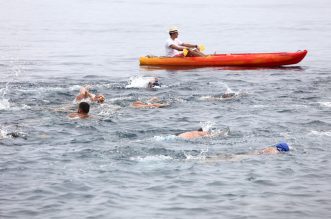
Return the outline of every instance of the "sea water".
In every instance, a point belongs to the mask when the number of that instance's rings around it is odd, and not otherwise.
[[[295,0],[291,1],[279,0],[200,1],[196,0],[166,1],[136,0],[108,1],[73,0],[69,1],[13,0],[0,2],[0,218],[329,218],[331,202],[330,146],[331,136],[331,63],[331,30],[330,13],[331,5],[328,0]],[[139,67],[138,58],[144,55],[164,55],[164,46],[169,26],[178,26],[181,41],[206,45],[206,53],[268,52],[308,50],[308,55],[302,62],[292,67],[265,69],[229,69],[220,67],[191,69],[152,69]],[[92,93],[103,93],[107,99],[104,104],[91,104],[91,119],[68,119],[68,113],[78,110],[73,101],[81,86],[89,85]],[[246,156],[242,155],[285,140],[291,147],[291,152],[276,155]],[[190,140],[179,139],[176,134],[200,128],[219,134],[213,137]],[[134,101],[147,101],[154,96],[169,104],[167,108],[151,109],[136,109],[131,106]],[[146,81],[156,76],[162,84],[160,89],[144,89]],[[220,98],[223,93],[235,93],[233,98]],[[226,159],[241,154],[241,159]]]

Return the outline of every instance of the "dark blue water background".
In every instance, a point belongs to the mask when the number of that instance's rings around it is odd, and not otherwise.
[[[195,0],[171,1],[139,0],[135,1],[79,0],[65,1],[14,0],[0,1],[0,218],[329,218],[331,202],[330,142],[331,138],[331,85],[331,37],[330,2],[326,0],[277,0],[199,1]],[[181,41],[205,44],[207,53],[264,52],[291,51],[306,49],[310,52],[305,59],[293,68],[263,69],[242,69],[208,68],[177,70],[156,70],[139,67],[138,57],[146,54],[163,55],[168,28],[174,25],[179,27]],[[105,94],[106,101],[104,105],[91,104],[91,118],[86,120],[72,120],[66,116],[76,108],[72,102],[81,85],[91,84],[92,92]],[[288,154],[253,156],[237,159],[225,159],[230,156],[253,151],[281,141],[288,142],[292,150]],[[228,134],[195,140],[179,140],[174,134],[201,127],[219,131],[229,130]],[[133,101],[140,100],[145,101],[155,95],[171,105],[165,109],[135,109],[130,106]],[[143,89],[141,81],[147,77],[159,77],[164,86],[155,90]],[[213,98],[226,92],[236,92],[236,97],[229,100]],[[8,136],[12,131],[18,134],[17,138]],[[217,155],[219,159],[208,159]]]

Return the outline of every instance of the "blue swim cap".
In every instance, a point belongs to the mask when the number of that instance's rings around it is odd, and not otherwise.
[[[279,143],[275,145],[278,151],[283,152],[289,151],[289,147],[287,143],[283,142],[285,143]]]

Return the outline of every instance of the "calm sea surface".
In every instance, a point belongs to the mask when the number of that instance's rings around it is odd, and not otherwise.
[[[331,115],[331,4],[329,0],[239,0],[235,1],[199,0],[168,1],[152,0],[96,0],[57,0],[1,0],[0,8],[0,218],[255,218],[331,218]],[[180,70],[152,69],[139,67],[138,58],[143,55],[164,55],[164,46],[169,26],[179,26],[181,41],[205,44],[207,53],[268,52],[309,50],[307,57],[294,67],[270,69],[245,69],[205,68]],[[68,119],[68,113],[77,110],[73,100],[81,85],[90,85],[92,93],[103,93],[106,97],[105,104],[91,104],[91,118],[86,120]],[[285,154],[240,157],[235,155],[251,152],[282,141],[288,142],[292,150]],[[181,140],[174,134],[196,129],[200,127],[223,133],[214,137],[195,140]],[[145,101],[155,96],[171,105],[165,109],[135,109],[130,106],[136,100]],[[149,77],[158,77],[163,86],[154,90],[143,89],[143,82]],[[227,92],[237,93],[234,98],[226,100],[218,97]]]

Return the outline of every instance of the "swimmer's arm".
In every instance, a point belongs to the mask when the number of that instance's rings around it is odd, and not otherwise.
[[[91,101],[96,101],[96,96],[88,91],[86,92],[86,96],[90,98]]]

